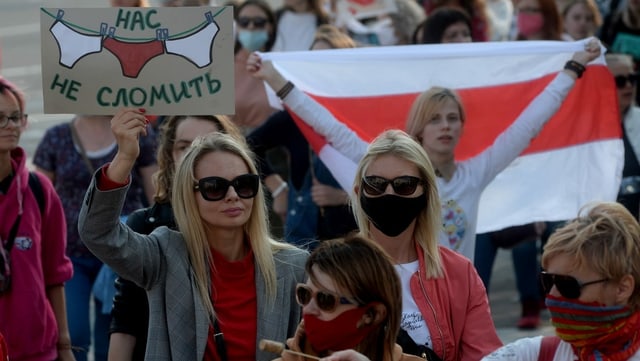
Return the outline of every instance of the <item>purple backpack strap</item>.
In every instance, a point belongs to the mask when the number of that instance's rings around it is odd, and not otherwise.
[[[560,342],[560,338],[556,336],[543,336],[540,346],[540,350],[538,358],[538,361],[553,361],[556,351]]]

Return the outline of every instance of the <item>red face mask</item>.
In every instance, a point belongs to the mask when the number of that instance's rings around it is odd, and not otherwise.
[[[309,314],[303,315],[306,337],[312,348],[318,354],[327,351],[333,352],[348,349],[355,348],[375,327],[371,324],[361,324],[359,328],[358,325],[367,311],[371,308],[367,305],[346,311],[330,321],[325,321],[321,320],[316,316]]]
[[[517,23],[518,31],[522,36],[528,37],[541,31],[544,25],[544,21],[543,17],[541,13],[530,13],[520,12],[517,17]]]

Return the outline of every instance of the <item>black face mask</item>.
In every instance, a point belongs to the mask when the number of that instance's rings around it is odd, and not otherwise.
[[[361,191],[360,200],[362,208],[370,220],[381,232],[390,237],[394,237],[403,232],[426,206],[427,202],[427,198],[425,194],[412,198],[403,197],[391,194],[384,195],[379,197],[369,197],[365,196],[363,191]]]

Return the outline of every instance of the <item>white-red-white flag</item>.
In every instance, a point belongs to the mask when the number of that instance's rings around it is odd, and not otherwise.
[[[493,143],[496,137],[508,127],[531,101],[545,87],[576,51],[584,49],[584,42],[522,41],[509,42],[378,47],[305,52],[265,53],[263,59],[272,60],[277,69],[297,86],[327,108],[335,117],[355,131],[367,143],[384,130],[393,128],[404,129],[408,112],[413,101],[418,94],[432,86],[441,86],[456,89],[462,98],[467,115],[462,138],[456,152],[456,159],[463,160],[478,154]],[[593,201],[611,201],[616,199],[624,159],[619,116],[614,83],[602,56],[588,65],[588,70],[571,91],[560,109],[523,153],[489,185],[482,195],[478,219],[478,233],[536,221],[573,219],[581,207]],[[306,137],[343,187],[350,192],[355,174],[356,163],[336,150],[310,128],[298,122]]]

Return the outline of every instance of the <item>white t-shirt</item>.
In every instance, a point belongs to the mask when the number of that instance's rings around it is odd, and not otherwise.
[[[539,354],[541,341],[543,336],[536,336],[538,337],[523,338],[506,345],[486,356],[481,361],[537,361]],[[577,360],[577,356],[573,352],[571,345],[563,341],[561,341],[556,351],[553,361],[570,361]],[[640,361],[640,350],[628,359],[628,361]]]
[[[404,264],[396,264],[395,268],[400,278],[402,287],[402,315],[400,327],[405,330],[417,345],[425,345],[432,349],[432,342],[430,333],[425,321],[410,291],[410,278],[418,271],[419,261],[416,261]]]

